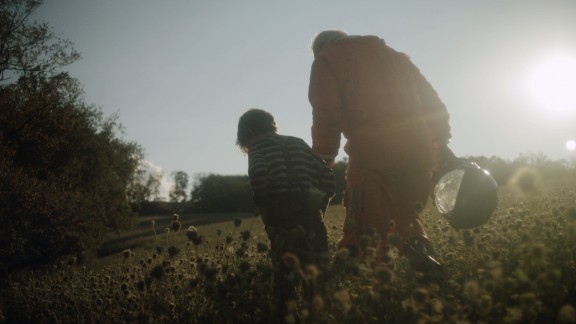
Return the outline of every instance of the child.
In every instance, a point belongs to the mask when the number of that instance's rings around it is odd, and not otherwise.
[[[312,151],[309,145],[299,138],[277,134],[277,126],[272,115],[264,110],[250,109],[239,118],[237,144],[243,152],[248,154],[249,164],[248,170],[255,203],[258,207],[270,241],[275,269],[273,288],[282,313],[286,301],[294,298],[295,286],[291,282],[295,274],[310,265],[321,266],[326,263],[328,255],[327,234],[323,218],[330,200],[335,192],[335,180],[333,171]],[[312,297],[314,287],[310,283],[304,282],[304,292],[307,298]]]

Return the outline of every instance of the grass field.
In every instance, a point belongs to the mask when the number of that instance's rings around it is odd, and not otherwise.
[[[341,206],[331,206],[326,219],[329,234],[331,261],[328,277],[313,301],[296,300],[290,306],[292,313],[284,320],[317,323],[576,323],[576,180],[567,179],[520,194],[514,188],[502,187],[499,192],[500,204],[489,223],[473,230],[454,230],[429,203],[424,213],[423,221],[433,242],[438,259],[444,264],[448,278],[440,282],[424,283],[403,258],[393,254],[394,267],[374,259],[369,248],[361,260],[352,260],[333,247],[340,238],[344,212]],[[101,257],[93,257],[80,264],[68,259],[48,269],[14,273],[7,279],[8,285],[1,288],[0,319],[5,322],[70,323],[102,322],[111,323],[268,323],[272,321],[270,281],[272,270],[268,253],[268,242],[260,219],[249,214],[231,215],[180,215],[182,230],[176,233],[164,230],[171,227],[171,217],[141,218],[131,232],[109,237],[100,250]],[[318,277],[313,269],[301,269],[301,279],[315,283]],[[187,235],[190,225],[201,238]]]

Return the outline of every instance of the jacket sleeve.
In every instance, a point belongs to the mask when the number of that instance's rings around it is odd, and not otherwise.
[[[434,153],[434,170],[438,170],[447,164],[451,164],[456,158],[447,146],[450,141],[451,135],[451,130],[449,122],[449,115],[446,107],[433,87],[415,66],[410,62],[413,68],[424,116],[424,120],[427,126],[430,137],[433,143]],[[452,154],[446,154],[447,151]]]
[[[337,156],[340,145],[342,126],[342,105],[338,83],[336,78],[332,71],[328,62],[320,56],[312,63],[309,88],[309,100],[313,110],[312,141],[312,149],[324,159],[333,159]]]
[[[433,87],[415,66],[413,66],[415,76],[417,81],[417,85],[423,109],[424,119],[428,127],[431,138],[436,145],[441,146],[447,145],[449,143],[451,136],[451,131],[449,121],[449,115],[446,107]]]

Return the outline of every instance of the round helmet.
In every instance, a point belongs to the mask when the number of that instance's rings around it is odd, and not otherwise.
[[[497,195],[497,184],[488,171],[484,170],[474,163],[468,163],[452,170],[443,175],[435,186],[434,191],[434,200],[437,208],[447,219],[451,226],[460,229],[472,228],[480,226],[487,223],[498,204]]]

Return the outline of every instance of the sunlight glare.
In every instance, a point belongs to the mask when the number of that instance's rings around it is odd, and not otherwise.
[[[576,141],[574,140],[568,140],[566,143],[566,148],[570,151],[575,151],[576,149]]]
[[[536,69],[531,80],[532,93],[541,104],[552,112],[561,112],[576,111],[576,58],[565,54],[559,54],[550,57],[539,65]]]

